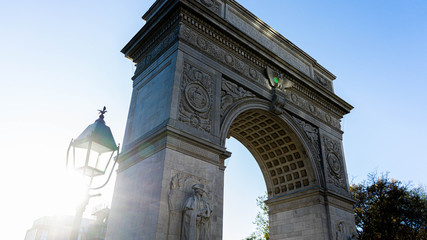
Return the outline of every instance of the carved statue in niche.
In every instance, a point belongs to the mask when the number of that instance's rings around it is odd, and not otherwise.
[[[210,240],[210,217],[212,213],[212,208],[208,201],[203,196],[206,191],[206,187],[202,184],[196,184],[192,187],[194,194],[188,198],[185,202],[183,210],[182,228],[181,235],[181,240]]]
[[[346,240],[345,235],[344,223],[343,222],[339,222],[337,226],[336,234],[335,234],[336,236],[336,240]]]
[[[214,205],[212,203],[212,197],[210,187],[207,180],[187,173],[173,170],[171,174],[173,177],[171,178],[170,187],[168,195],[169,196],[168,203],[169,211],[168,234],[167,239],[173,240],[177,240],[181,239],[183,227],[183,218],[184,208],[187,204],[188,199],[189,199],[195,195],[195,191],[192,186],[199,185],[203,185],[203,192],[202,196],[204,201],[209,203],[210,209],[212,214],[212,209],[214,209]],[[210,227],[214,226],[215,222],[212,218],[209,223]]]
[[[336,240],[352,240],[357,239],[355,230],[352,231],[352,230],[349,231],[346,227],[345,223],[342,221],[341,221],[336,224],[336,230],[334,238]]]

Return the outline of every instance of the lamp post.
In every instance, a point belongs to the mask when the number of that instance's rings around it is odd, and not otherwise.
[[[119,147],[116,143],[109,127],[105,125],[104,115],[107,111],[105,106],[103,110],[99,110],[99,118],[92,124],[87,127],[75,140],[71,140],[67,153],[66,163],[66,167],[74,170],[82,174],[83,177],[88,178],[87,190],[84,198],[80,205],[77,207],[70,238],[70,240],[78,240],[79,233],[82,217],[90,198],[102,195],[100,194],[91,194],[91,191],[103,188],[108,182],[111,176],[119,154]],[[96,187],[92,187],[94,177],[104,175],[107,171],[112,160],[114,162],[106,180],[102,185]],[[72,160],[69,159],[70,153],[72,156]]]

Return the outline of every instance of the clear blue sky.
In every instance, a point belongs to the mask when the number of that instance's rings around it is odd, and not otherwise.
[[[71,138],[76,136],[97,117],[96,109],[106,105],[109,111],[106,116],[107,123],[112,129],[117,142],[122,142],[130,99],[133,64],[120,53],[121,49],[144,24],[141,17],[154,1],[134,0],[112,1],[54,1],[50,0],[30,1],[16,1],[0,2],[0,145],[3,172],[0,177],[2,196],[0,207],[4,229],[1,235],[10,240],[20,240],[36,218],[55,213],[73,213],[63,189],[68,187],[67,183],[58,180],[63,173],[66,149]],[[372,171],[389,172],[391,177],[416,185],[426,184],[427,114],[427,0],[390,1],[376,0],[332,0],[328,1],[308,0],[268,0],[264,1],[246,0],[240,3],[314,58],[338,77],[335,82],[335,93],[356,107],[343,121],[344,146],[349,178],[358,184]],[[227,163],[225,194],[225,239],[232,240],[246,237],[255,228],[251,225],[256,212],[255,197],[265,192],[265,185],[255,162],[244,148],[233,140],[226,143],[233,156]],[[110,194],[106,193],[99,201],[109,202]]]

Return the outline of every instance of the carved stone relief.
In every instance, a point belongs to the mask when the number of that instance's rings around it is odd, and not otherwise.
[[[270,111],[277,115],[280,115],[284,113],[285,103],[285,99],[282,97],[278,95],[277,95],[275,90],[273,90],[272,98],[270,107]]]
[[[333,238],[335,240],[353,240],[357,239],[357,234],[355,229],[354,226],[351,227],[343,221],[337,221],[335,224],[335,232]]]
[[[331,81],[328,80],[322,76],[317,73],[315,73],[314,80],[325,88],[329,90],[329,91],[333,91],[332,85]]]
[[[222,63],[233,70],[236,71],[245,76],[249,79],[262,85],[263,86],[268,86],[267,80],[262,73],[258,69],[254,67],[249,65],[243,61],[235,54],[230,51],[226,51],[210,41],[206,38],[200,35],[195,31],[183,25],[182,30],[182,35],[184,40],[185,40],[193,46]],[[234,49],[239,53],[244,56],[249,57],[247,54],[233,46]],[[218,38],[220,36],[216,35]]]
[[[291,93],[286,95],[288,102],[292,103],[308,112],[308,113],[325,122],[338,129],[340,129],[340,120],[337,119],[326,112],[322,109],[313,104],[312,102],[307,100],[295,92],[291,92]]]
[[[170,45],[171,42],[177,38],[179,32],[178,28],[171,30],[175,26],[175,24],[179,18],[179,15],[175,15],[168,20],[169,22],[156,32],[151,35],[152,37],[146,41],[144,45],[136,51],[130,55],[134,62],[141,63],[141,58],[145,58],[151,55],[150,60],[156,59],[156,54],[152,53],[158,53],[163,51],[166,47]],[[165,32],[168,35],[164,36]],[[153,46],[157,46],[154,49]]]
[[[185,62],[183,70],[183,76],[181,84],[181,97],[179,111],[179,120],[189,124],[195,128],[209,133],[211,130],[211,116],[212,106],[213,84],[212,76],[204,72],[197,67]]]
[[[198,30],[191,28],[186,25],[182,25],[181,35],[182,39],[197,49],[233,70],[244,76],[249,80],[258,84],[264,87],[270,88],[268,80],[264,75],[264,70],[267,64],[242,47],[212,30],[195,17],[184,14],[183,19]],[[299,84],[288,74],[283,74],[287,81],[293,83],[292,92],[284,90],[288,87],[280,83],[276,88],[286,92],[286,99],[298,107],[304,110],[309,114],[325,122],[336,129],[340,129],[340,120],[335,116],[343,115],[342,111],[323,101],[313,92]],[[322,108],[315,106],[312,102],[318,103]],[[323,108],[328,109],[323,111]]]
[[[252,92],[248,91],[234,83],[231,82],[224,79],[222,79],[221,96],[221,117],[223,117],[225,113],[233,104],[234,103],[244,98],[248,98],[255,97],[255,96]]]
[[[192,188],[194,192],[185,202],[183,209],[183,215],[181,236],[181,240],[210,240],[210,220],[212,213],[212,207],[208,200],[204,196],[206,193],[206,187],[202,184],[194,184]]]
[[[326,157],[326,161],[328,177],[328,182],[334,185],[347,191],[345,171],[343,163],[343,158],[340,143],[332,140],[325,136],[323,136],[326,153],[325,151]]]
[[[136,75],[146,69],[149,65],[151,63],[160,56],[160,54],[176,40],[179,32],[177,29],[171,32],[162,39],[162,41],[157,44],[154,48],[142,55],[138,55],[134,56],[140,58],[136,61],[138,61],[137,68],[135,75]]]
[[[308,76],[310,76],[310,69],[308,65],[298,58],[291,53],[286,50],[270,38],[265,36],[261,31],[257,31],[255,27],[250,23],[243,21],[244,17],[239,16],[239,15],[236,11],[230,10],[227,16],[227,20],[232,24],[248,35],[250,36],[265,47],[272,51],[276,54],[281,58]]]
[[[220,3],[215,0],[198,0],[196,1],[200,3],[210,10],[218,15],[220,15]]]
[[[168,231],[168,235],[172,239],[179,239],[183,240],[190,239],[197,239],[204,240],[209,239],[211,233],[210,228],[211,216],[213,212],[212,197],[209,185],[208,185],[206,180],[183,172],[178,172],[174,171],[174,175],[171,179],[168,196],[169,218]]]
[[[321,155],[319,137],[319,131],[317,127],[305,121],[293,116],[294,121],[299,125],[306,135],[310,141],[311,145],[315,151],[315,155],[316,159],[315,164],[316,162],[316,167],[319,173],[323,173],[322,169],[323,169],[321,161]],[[322,178],[321,183],[324,184],[324,180]]]
[[[293,117],[293,118],[304,131],[307,136],[309,139],[316,152],[320,159],[320,153],[321,155],[319,144],[319,132],[318,128],[312,125],[311,124],[300,119],[295,117]]]

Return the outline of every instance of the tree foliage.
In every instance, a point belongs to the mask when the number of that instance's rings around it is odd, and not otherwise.
[[[427,198],[423,188],[411,188],[399,181],[391,179],[386,175],[379,177],[374,174],[370,174],[367,181],[360,184],[353,184],[350,188],[353,197],[355,201],[355,218],[357,231],[361,240],[368,239],[385,239],[389,240],[406,239],[410,240],[427,239]]]
[[[257,226],[257,230],[244,240],[269,240],[269,225],[268,208],[264,201],[267,200],[267,194],[260,196],[256,199],[257,205],[260,209],[260,211],[258,212],[254,222],[253,223]]]
[[[390,240],[427,240],[427,195],[424,188],[411,188],[410,185],[406,185],[399,181],[390,178],[384,174],[379,177],[375,174],[369,174],[367,180],[359,184],[354,184],[350,187],[351,193],[355,201],[354,209],[355,213],[356,228],[359,235],[359,240],[375,240],[379,239]],[[244,240],[269,240],[268,208],[264,202],[267,198],[267,195],[257,197],[257,204],[260,208],[254,223],[257,227],[257,231],[253,233]]]

